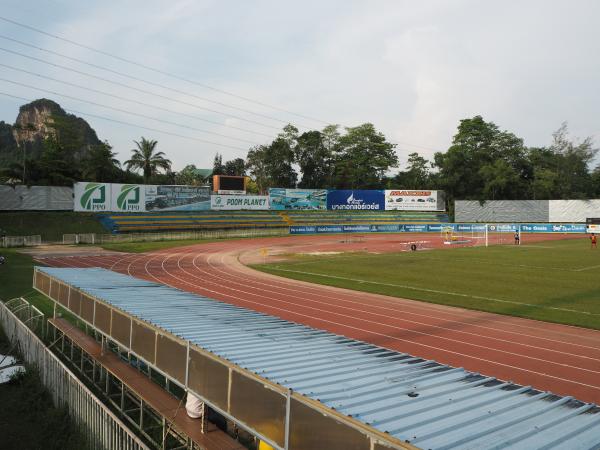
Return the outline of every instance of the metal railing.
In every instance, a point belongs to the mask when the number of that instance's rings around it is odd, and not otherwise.
[[[50,393],[56,407],[66,407],[72,419],[82,430],[82,434],[86,440],[86,448],[93,449],[122,450],[148,450],[147,446],[113,413],[56,357],[42,341],[17,315],[21,315],[26,308],[24,304],[25,300],[20,299],[15,313],[5,304],[0,301],[0,324],[11,342],[16,342],[22,357],[28,364],[37,368],[42,382]],[[36,313],[30,311],[27,315],[31,318],[37,317]]]
[[[42,244],[41,235],[33,235],[31,236],[8,236],[2,237],[1,242],[1,246],[5,248],[16,247],[20,247],[37,246]]]
[[[99,244],[130,242],[147,242],[177,240],[195,240],[237,238],[266,237],[277,236],[285,236],[289,234],[288,227],[283,228],[274,228],[270,229],[266,228],[230,229],[203,230],[175,232],[155,232],[112,234],[67,234],[63,235],[63,244]]]

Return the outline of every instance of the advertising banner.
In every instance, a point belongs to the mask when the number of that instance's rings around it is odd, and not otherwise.
[[[327,195],[327,209],[332,210],[366,210],[383,211],[385,208],[385,196],[383,190],[330,190]]]
[[[404,231],[407,232],[417,233],[426,232],[428,231],[428,226],[425,224],[405,224],[404,227]]]
[[[445,209],[443,195],[443,191],[413,190],[385,190],[385,210],[392,210],[419,211],[437,211]]]
[[[315,226],[290,226],[289,230],[290,234],[313,234],[317,232]]]
[[[269,188],[269,197],[270,209],[275,210],[323,210],[327,209],[327,198],[328,194],[327,190],[319,189],[296,189],[274,188]]]
[[[600,234],[600,224],[587,224],[586,231],[588,233]]]
[[[74,185],[74,211],[101,212],[111,210],[111,184],[107,183],[85,182],[76,182]]]
[[[211,205],[210,187],[206,186],[165,185],[145,185],[145,205],[146,211],[194,211],[209,210]]]
[[[144,185],[132,184],[111,184],[111,211],[122,212],[145,212],[145,194]]]
[[[211,204],[210,206],[211,210],[269,210],[269,196],[247,195],[211,195]]]

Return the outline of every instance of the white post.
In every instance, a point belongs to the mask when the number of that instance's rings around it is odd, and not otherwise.
[[[488,224],[485,224],[485,246],[488,247]]]

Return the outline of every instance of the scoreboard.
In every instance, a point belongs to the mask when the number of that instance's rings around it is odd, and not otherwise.
[[[248,177],[242,176],[214,175],[213,178],[213,192],[220,194],[239,194],[243,195],[246,194],[247,178]]]

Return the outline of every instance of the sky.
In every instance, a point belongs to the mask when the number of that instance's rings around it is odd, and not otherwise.
[[[415,150],[427,158],[448,148],[460,120],[478,115],[521,137],[528,146],[550,145],[552,134],[565,120],[574,139],[592,136],[596,145],[600,142],[600,2],[594,0],[485,2],[463,0],[418,2],[399,0],[260,1],[161,0],[84,2],[72,0],[3,1],[0,16],[79,44],[73,44],[0,19],[0,92],[20,98],[0,95],[0,119],[12,124],[24,99],[49,98],[86,119],[123,162],[141,136],[156,140],[178,171],[187,164],[210,168],[216,151],[226,160],[245,156],[250,146],[268,143],[290,122],[302,131],[337,124],[344,128],[371,121],[393,143],[402,162]]]

